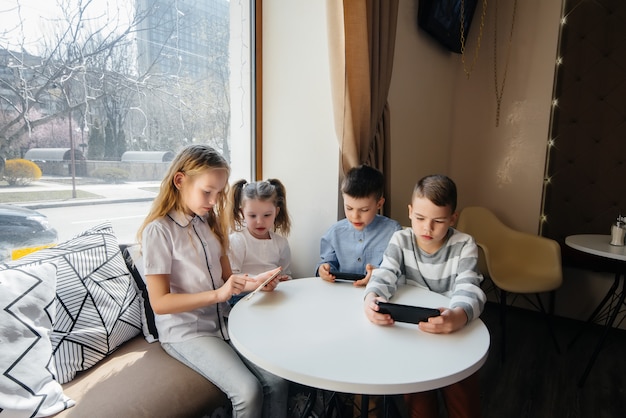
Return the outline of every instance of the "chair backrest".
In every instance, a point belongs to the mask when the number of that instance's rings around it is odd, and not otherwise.
[[[562,281],[562,273],[560,247],[556,241],[540,236],[514,230],[503,223],[489,209],[482,207],[467,207],[462,210],[457,223],[457,229],[473,236],[482,252],[483,261],[479,258],[479,269],[482,263],[487,272],[485,275],[490,277],[498,287],[511,291],[540,292],[551,290],[559,287]]]
[[[491,240],[485,239],[485,235],[493,233],[492,229],[484,226],[497,223],[498,221],[492,213],[486,209],[481,207],[467,207],[461,211],[456,224],[456,229],[473,236],[479,248],[478,269],[484,276],[489,277],[490,273],[487,264],[487,258],[485,252],[486,248],[488,252],[487,243]]]

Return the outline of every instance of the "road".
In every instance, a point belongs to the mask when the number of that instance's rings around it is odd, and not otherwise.
[[[99,204],[80,206],[71,206],[39,209],[37,210],[47,216],[50,223],[59,233],[59,242],[64,241],[89,228],[108,220],[110,220],[119,243],[131,243],[136,242],[136,233],[148,212],[152,201],[143,201],[143,202]]]

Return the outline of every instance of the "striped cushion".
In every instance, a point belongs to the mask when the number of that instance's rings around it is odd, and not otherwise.
[[[110,223],[110,221],[90,229],[52,248],[43,249],[27,256],[4,265],[0,265],[0,269],[25,265],[52,262],[57,265],[56,309],[57,314],[51,337],[58,382],[63,384],[73,379],[77,372],[88,369],[114,350],[124,342],[141,332],[141,316],[139,299]]]

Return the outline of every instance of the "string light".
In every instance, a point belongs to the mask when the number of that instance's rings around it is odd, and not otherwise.
[[[550,176],[548,176],[549,171],[549,161],[551,160],[550,155],[553,151],[552,150],[555,146],[555,138],[550,138],[547,142],[547,154],[545,162],[545,176],[543,182],[542,209],[545,205],[546,191],[551,184],[552,180]],[[551,119],[555,114],[559,105],[559,100],[556,96],[556,90],[553,90],[553,98],[551,102],[552,109],[551,112]],[[547,225],[548,221],[546,213],[542,213],[540,216],[540,235],[543,234],[544,225]],[[559,67],[564,64],[563,56],[557,56],[555,63],[555,71],[558,71]],[[567,16],[563,15],[560,20],[561,27],[567,23]],[[565,29],[561,28],[561,33]]]

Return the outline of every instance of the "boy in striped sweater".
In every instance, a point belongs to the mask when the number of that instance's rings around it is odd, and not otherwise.
[[[457,197],[456,185],[449,177],[441,175],[431,175],[421,179],[416,185],[408,209],[411,227],[394,233],[385,252],[380,267],[374,270],[365,291],[364,310],[368,320],[379,325],[392,325],[393,321],[389,314],[379,313],[375,300],[387,301],[393,296],[399,284],[419,286],[444,295],[450,298],[450,306],[440,309],[441,315],[419,324],[420,330],[433,333],[450,333],[458,330],[480,315],[487,297],[480,287],[482,276],[477,270],[478,249],[473,237],[453,229],[458,216],[456,211]],[[464,380],[442,389],[449,417],[480,417],[478,374],[476,373]],[[421,417],[438,417],[438,404],[436,390],[405,395],[405,399],[412,418]]]

